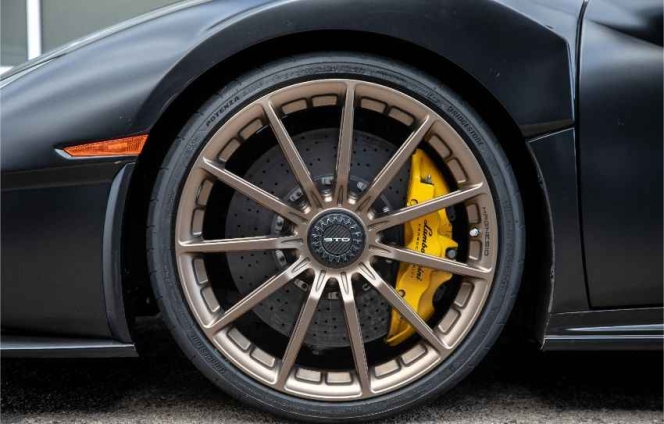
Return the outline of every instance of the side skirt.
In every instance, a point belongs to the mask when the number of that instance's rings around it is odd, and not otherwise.
[[[0,350],[2,358],[18,357],[27,358],[74,358],[78,357],[95,358],[124,357],[134,357],[138,356],[133,344],[122,343],[113,340],[70,338],[42,337],[7,335],[0,336]]]
[[[664,325],[663,321],[664,307],[649,308],[623,309],[551,314],[547,330],[542,346],[542,350],[662,350],[664,346]]]

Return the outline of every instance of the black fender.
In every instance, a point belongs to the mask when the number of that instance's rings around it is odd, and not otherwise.
[[[452,62],[479,82],[504,108],[526,137],[569,127],[573,121],[574,53],[577,20],[582,0],[553,5],[517,0],[449,0],[444,2],[387,0],[380,2],[368,0],[306,0],[296,1],[248,0],[209,1],[193,0],[140,18],[30,63],[28,70],[18,69],[12,74],[25,73],[2,88],[3,147],[2,170],[8,172],[55,166],[72,165],[71,161],[56,154],[53,148],[65,145],[137,134],[148,133],[168,106],[186,87],[211,68],[238,53],[263,42],[294,34],[316,31],[353,31],[381,35],[422,47]]]

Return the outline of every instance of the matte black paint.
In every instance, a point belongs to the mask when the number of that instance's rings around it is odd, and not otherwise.
[[[573,118],[572,89],[573,64],[568,54],[575,41],[575,27],[581,0],[571,1],[556,7],[514,0],[492,1],[455,0],[443,2],[386,0],[377,7],[374,1],[339,0],[269,1],[265,0],[226,0],[199,4],[131,26],[60,56],[3,88],[3,172],[71,165],[53,152],[53,145],[71,144],[148,132],[164,110],[191,82],[213,66],[245,49],[265,41],[292,34],[323,30],[356,31],[383,35],[422,46],[454,62],[484,85],[508,111],[526,135],[570,126]]]
[[[118,250],[122,224],[118,211],[122,210],[130,168],[120,171],[128,161],[111,159],[71,160],[56,153],[56,148],[71,144],[149,132],[164,111],[195,79],[221,63],[217,70],[232,76],[234,71],[223,67],[224,60],[262,43],[289,35],[323,31],[350,31],[358,37],[370,33],[423,47],[457,65],[488,90],[510,115],[525,138],[569,128],[573,123],[578,19],[583,0],[567,0],[555,3],[515,0],[451,0],[444,2],[385,0],[378,6],[370,0],[304,0],[298,1],[230,0],[186,3],[105,32],[93,42],[85,42],[34,61],[22,68],[36,67],[2,88],[2,246],[2,332],[35,332],[128,341],[119,289]],[[577,172],[572,129],[535,140],[529,145],[544,179],[553,230],[554,273],[552,299],[544,313],[589,309],[580,261],[579,216],[576,194]],[[613,87],[615,80],[591,76],[580,85],[599,93]],[[615,25],[622,31],[650,40],[638,26],[622,23]],[[584,120],[578,144],[584,145]],[[149,143],[166,143],[170,140],[149,139]],[[596,19],[606,24],[606,14]],[[582,73],[590,76],[593,67]]]
[[[661,349],[664,342],[664,323],[662,325],[663,307],[651,308],[623,309],[554,314],[550,315],[548,332],[543,344],[543,350],[563,350],[568,349],[587,350],[610,349]]]
[[[584,335],[562,336],[551,335],[546,337],[542,346],[542,350],[548,351],[565,350],[565,351],[572,350],[578,351],[587,350],[610,350],[614,351],[621,350],[649,350],[660,351],[664,342],[664,337],[659,335],[622,334],[600,335],[591,334],[593,335]],[[583,320],[583,317],[578,318]]]
[[[102,258],[104,295],[109,327],[113,338],[125,343],[132,343],[125,314],[122,278],[123,274],[122,263],[123,259],[122,250],[122,227],[124,219],[132,219],[131,211],[127,211],[127,216],[125,216],[125,202],[133,169],[135,163],[127,163],[116,175],[110,188],[104,225],[103,242],[103,260]]]
[[[581,42],[579,90],[579,144],[581,205],[587,276],[591,306],[595,308],[630,306],[661,305],[663,296],[663,166],[662,97],[663,93],[662,4],[660,0],[624,1],[591,0],[586,11]]]
[[[3,334],[0,340],[2,347],[2,357],[32,357],[36,358],[49,357],[79,357],[94,358],[117,357],[133,357],[138,356],[133,344],[122,343],[114,340],[96,339],[27,336],[11,335]]]
[[[577,311],[587,310],[589,306],[584,279],[578,202],[576,161],[575,154],[575,133],[573,128],[529,141],[529,146],[536,160],[547,200],[552,229],[553,260],[550,278],[552,286],[548,300],[545,306],[550,313]],[[545,229],[531,229],[543,235],[537,242],[544,244],[547,240],[543,237]]]
[[[10,332],[112,338],[107,318],[102,272],[102,251],[104,224],[110,187],[116,173],[123,165],[122,161],[95,165],[77,161],[76,166],[17,173],[2,174],[2,215],[1,248],[2,270],[1,299],[2,305],[1,317],[3,333]]]

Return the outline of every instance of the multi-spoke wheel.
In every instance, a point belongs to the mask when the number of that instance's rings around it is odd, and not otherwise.
[[[412,70],[377,59],[351,55],[322,55],[291,58],[245,76],[209,100],[193,117],[173,145],[156,184],[150,216],[150,262],[161,309],[181,347],[204,373],[230,392],[270,410],[295,417],[325,419],[378,417],[398,410],[452,386],[476,364],[494,340],[507,317],[518,288],[524,250],[520,200],[513,174],[496,140],[473,111],[440,83]],[[416,177],[436,194],[418,202],[411,181],[416,170],[412,160],[425,155],[436,175]],[[432,254],[427,245],[438,235],[432,222],[442,216],[450,228],[445,237],[455,247]],[[429,294],[414,301],[396,281],[409,272]],[[390,322],[397,320],[405,331],[396,338]],[[412,222],[419,222],[421,232],[404,229]]]

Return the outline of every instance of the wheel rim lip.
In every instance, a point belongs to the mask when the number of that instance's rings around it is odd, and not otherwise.
[[[476,304],[474,310],[469,310],[471,297],[466,298],[459,315],[452,325],[465,321],[463,328],[455,330],[456,334],[448,352],[444,354],[433,349],[422,340],[411,349],[394,359],[400,368],[395,372],[388,372],[380,378],[378,368],[390,362],[372,366],[372,383],[370,393],[356,393],[356,377],[350,372],[352,383],[345,386],[328,383],[330,371],[320,377],[319,383],[313,384],[305,378],[296,378],[297,370],[312,371],[296,365],[292,377],[284,387],[275,387],[276,375],[272,369],[265,371],[266,362],[274,360],[277,365],[279,358],[267,359],[256,345],[252,343],[247,350],[238,349],[243,344],[234,339],[244,337],[232,324],[214,335],[204,330],[211,317],[210,306],[200,293],[208,288],[201,281],[195,255],[176,252],[176,261],[181,285],[191,312],[208,339],[222,354],[243,372],[267,386],[289,394],[308,399],[331,401],[343,401],[372,397],[396,390],[422,377],[439,364],[457,348],[471,328],[482,311],[490,290],[497,263],[497,246],[482,260],[490,263],[491,273],[484,285],[474,281],[471,293]],[[233,130],[243,126],[236,125],[237,119],[246,113],[255,113],[252,109],[257,103],[279,99],[281,103],[274,103],[281,107],[303,92],[303,87],[326,88],[337,87],[337,91],[350,84],[368,89],[368,93],[386,92],[389,98],[399,97],[415,104],[415,108],[436,117],[438,126],[446,127],[444,133],[451,134],[455,144],[454,156],[464,149],[463,160],[473,162],[473,169],[463,169],[477,173],[468,178],[476,181],[479,174],[484,184],[488,184],[480,165],[462,137],[449,123],[432,109],[406,94],[380,84],[354,79],[324,79],[308,81],[287,86],[254,100],[232,116],[216,130],[196,158],[182,189],[177,212],[175,231],[176,240],[180,240],[185,233],[191,235],[195,212],[206,205],[197,204],[197,197],[193,195],[210,176],[198,167],[201,159],[224,151],[234,138],[223,139]],[[348,209],[333,206],[303,211],[309,222],[305,225],[300,225],[303,241],[299,248],[307,257],[312,258],[307,241],[309,226],[320,216],[336,209],[348,213]],[[482,198],[483,205],[488,211],[488,225],[492,233],[491,244],[498,246],[496,214],[490,188]],[[339,277],[344,273],[356,273],[359,265],[371,260],[372,256],[368,248],[346,267],[339,269],[329,269],[330,276]],[[358,217],[367,238],[365,245],[369,245],[370,231],[367,224],[370,217],[352,212]],[[435,335],[444,340],[450,333],[441,331],[441,326],[447,317],[446,314],[434,328]],[[415,360],[413,351],[421,348],[425,350]],[[412,370],[414,362],[418,364],[416,372],[401,372],[405,369]],[[479,210],[480,200],[475,198],[475,202]],[[309,263],[309,268],[317,265]]]

